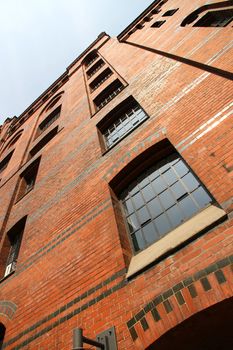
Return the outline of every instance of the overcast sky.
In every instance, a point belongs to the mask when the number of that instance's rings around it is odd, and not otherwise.
[[[0,125],[8,117],[18,116],[51,84],[64,72],[66,68],[91,42],[95,40],[100,32],[104,31],[112,36],[116,36],[142,12],[154,0],[34,0],[0,0]]]

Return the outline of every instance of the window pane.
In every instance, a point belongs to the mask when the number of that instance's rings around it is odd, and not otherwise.
[[[164,235],[166,233],[171,229],[171,227],[165,214],[163,214],[161,215],[155,219],[156,228],[157,228],[160,235],[160,237]]]
[[[175,197],[177,200],[186,193],[187,193],[186,189],[184,187],[180,182],[178,182],[174,184],[171,188],[172,191],[175,196]]]
[[[150,244],[159,239],[159,237],[155,230],[155,228],[152,222],[149,223],[143,227],[143,231],[145,238],[146,242],[149,244]]]
[[[198,189],[194,191],[192,195],[193,195],[194,199],[196,200],[200,207],[203,207],[212,202],[212,200],[211,198],[206,192],[203,188],[199,187]]]
[[[188,173],[189,169],[188,168],[181,159],[179,162],[174,165],[174,167],[180,177],[181,177],[187,173]]]
[[[199,186],[199,184],[197,180],[195,178],[191,173],[189,173],[182,178],[182,179],[184,183],[187,187],[190,192],[191,192]]]
[[[142,192],[144,198],[147,202],[151,200],[154,196],[155,198],[155,194],[151,185],[147,185],[149,186],[144,187],[141,192]]]
[[[165,180],[169,186],[176,182],[177,180],[177,178],[173,170],[171,169],[167,171],[163,174],[163,176],[165,179]]]
[[[153,182],[152,181],[153,186],[155,189],[155,190],[158,194],[165,190],[167,187],[165,183],[161,177],[156,178]]]
[[[138,212],[137,212],[140,224],[142,225],[150,219],[150,216],[148,211],[146,207],[141,208]]]
[[[184,213],[186,218],[188,218],[195,214],[198,210],[198,209],[191,198],[188,196],[187,196],[179,202],[179,204],[181,208]]]
[[[139,228],[139,224],[136,216],[134,212],[132,215],[127,218],[128,223],[130,232],[134,232],[135,230]]]
[[[175,204],[175,200],[170,193],[170,191],[168,190],[166,191],[165,191],[161,194],[159,196],[161,202],[163,207],[164,207],[165,210],[169,208],[170,207]]]
[[[181,212],[177,206],[176,205],[172,207],[167,210],[167,213],[171,223],[173,227],[175,227],[182,223],[183,219],[183,216]]]
[[[135,208],[138,209],[144,205],[144,202],[140,192],[139,192],[132,197]]]
[[[142,237],[142,233],[140,229],[139,231],[138,231],[132,235],[132,241],[134,248],[136,252],[145,248],[145,243]]]
[[[158,199],[159,198],[157,198],[153,199],[151,202],[147,203],[149,204],[147,205],[151,214],[152,218],[154,218],[161,214],[163,211],[163,210]]]
[[[131,200],[130,199],[128,200],[123,203],[124,207],[125,210],[127,214],[131,214],[134,210]]]

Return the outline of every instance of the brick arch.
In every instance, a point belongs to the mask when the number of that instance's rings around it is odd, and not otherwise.
[[[155,295],[155,298],[151,300],[141,309],[127,322],[127,326],[133,341],[136,349],[145,349],[158,340],[164,334],[192,316],[229,298],[233,299],[233,281],[232,277],[233,267],[233,255],[212,264],[181,281],[169,289],[164,291],[159,295]]]
[[[6,320],[6,319],[11,320],[14,316],[15,313],[17,309],[17,305],[14,302],[6,300],[0,300],[0,322],[2,322],[5,326]]]

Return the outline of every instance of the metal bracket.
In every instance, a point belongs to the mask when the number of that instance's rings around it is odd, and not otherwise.
[[[97,335],[96,340],[101,343],[104,344],[105,347],[103,348],[106,350],[117,350],[117,345],[115,332],[115,328],[113,327],[110,328],[104,331]]]
[[[96,347],[97,350],[101,349],[104,350],[117,350],[117,345],[116,340],[115,331],[114,327],[113,327],[109,329],[105,331],[104,331],[98,335],[97,336],[95,341],[84,336],[83,335],[83,331],[81,328],[77,328],[73,330],[73,350],[79,350],[83,349],[83,344],[85,343]]]

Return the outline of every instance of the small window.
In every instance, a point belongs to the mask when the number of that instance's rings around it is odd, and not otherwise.
[[[171,16],[178,11],[178,8],[170,10],[169,10],[165,12],[162,16],[164,17],[167,16]]]
[[[108,68],[104,70],[90,85],[91,91],[94,91],[95,90],[107,80],[113,73],[110,68]]]
[[[228,25],[233,19],[233,9],[228,9],[224,10],[221,10],[208,12],[198,21],[193,25],[196,27],[224,27]]]
[[[120,80],[117,79],[113,82],[107,87],[94,99],[94,103],[96,107],[96,111],[100,110],[102,108],[108,103],[123,90],[124,87]]]
[[[97,53],[95,52],[91,52],[86,58],[85,56],[84,63],[87,68],[88,67],[99,57]]]
[[[40,158],[35,161],[22,173],[21,178],[19,189],[18,200],[24,196],[26,194],[31,191],[34,187],[38,171],[40,162]]]
[[[162,26],[166,21],[165,20],[163,21],[157,21],[153,23],[151,27],[156,28],[158,28]]]
[[[144,121],[149,117],[145,112],[135,100],[131,97],[124,101],[107,115],[97,126],[103,136],[105,145],[105,149],[108,149],[112,147]]]
[[[58,126],[56,126],[56,127],[46,134],[33,148],[30,152],[29,155],[29,159],[39,152],[45,145],[57,135],[58,131]]]
[[[5,270],[4,277],[8,276],[10,274],[15,271],[21,243],[24,230],[26,221],[26,217],[22,219],[15,225],[13,227],[7,234],[7,238],[6,238],[8,242],[7,247],[8,253],[6,261],[6,265]]]
[[[3,348],[3,345],[5,334],[6,329],[4,325],[1,323],[0,324],[0,350],[4,349]]]
[[[12,156],[14,151],[10,152],[0,163],[0,173],[1,173],[6,169],[9,162]]]
[[[210,204],[213,200],[209,194],[184,161],[176,152],[155,164],[143,172],[119,195],[122,202],[123,209],[132,243],[135,252],[139,252],[155,242],[159,240],[172,230],[196,214],[201,210]]]
[[[38,129],[37,134],[36,136],[38,137],[40,135],[52,124],[60,117],[61,106],[59,106],[50,114],[49,115],[49,116],[45,118],[39,126]]]
[[[105,64],[103,60],[101,59],[87,71],[87,74],[88,78],[92,77],[97,71],[101,69],[101,67]]]

